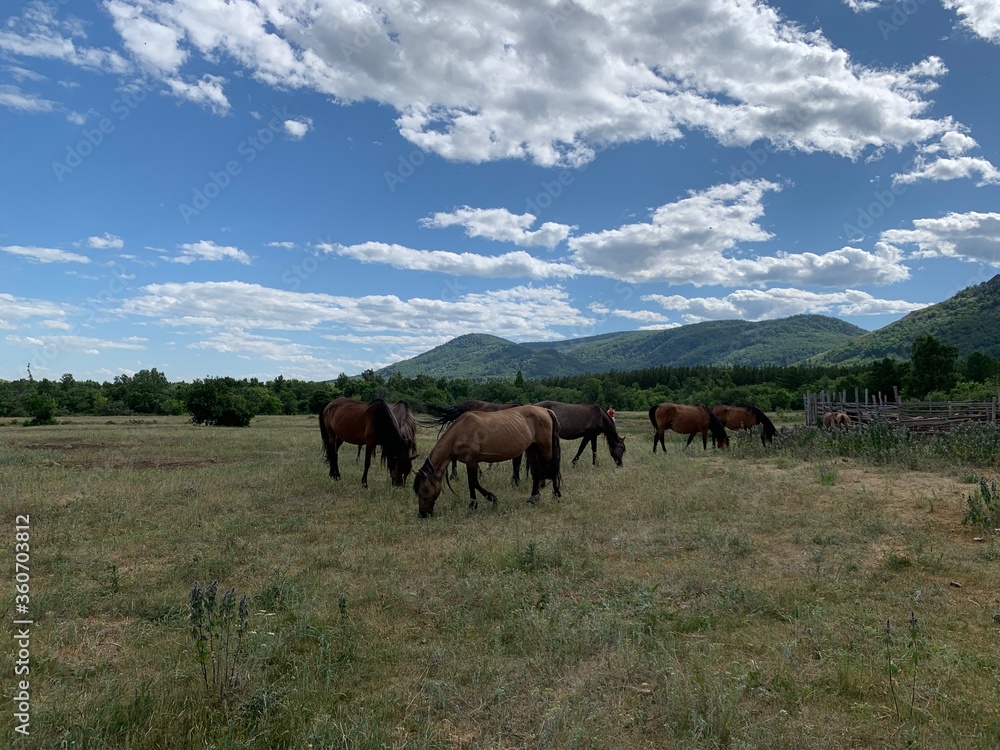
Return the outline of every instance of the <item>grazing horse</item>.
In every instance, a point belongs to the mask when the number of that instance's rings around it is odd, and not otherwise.
[[[407,444],[411,461],[419,456],[416,443],[416,421],[408,401],[400,400],[389,405],[400,432]],[[358,444],[356,461],[360,459],[364,444]]]
[[[842,429],[853,426],[853,421],[847,413],[843,412],[827,412],[823,418],[824,427],[833,430]]]
[[[741,407],[726,405],[713,406],[713,411],[722,423],[731,430],[752,430],[756,425],[761,425],[761,439],[764,446],[772,442],[776,432],[775,426],[762,410],[755,406]]]
[[[690,445],[697,433],[701,433],[703,440],[703,449],[707,449],[707,441],[708,431],[712,432],[713,443],[716,448],[723,448],[729,446],[729,438],[722,423],[712,410],[704,405],[682,405],[666,403],[652,405],[649,411],[649,418],[655,430],[653,445],[654,455],[658,442],[665,452],[664,433],[667,428],[676,432],[689,435],[686,445]]]
[[[450,461],[457,460],[466,464],[471,508],[477,508],[476,490],[495,504],[497,497],[479,484],[479,464],[506,461],[525,453],[533,484],[528,502],[533,503],[539,499],[539,488],[542,480],[551,480],[554,497],[561,497],[560,450],[558,421],[553,411],[530,405],[491,412],[468,411],[457,417],[443,433],[416,474],[413,487],[418,499],[418,510],[421,518],[432,514],[435,502],[442,489],[442,481]]]
[[[452,423],[465,413],[470,411],[491,412],[506,410],[516,406],[523,406],[519,402],[504,404],[471,399],[450,406],[444,407],[431,404],[426,404],[427,411],[435,418],[434,422],[442,427]],[[519,484],[520,476],[521,456],[519,455],[513,458],[513,472],[512,481],[515,486]],[[457,478],[457,459],[452,459],[450,478]]]
[[[327,461],[330,467],[330,476],[337,480],[341,478],[338,461],[338,450],[344,442],[365,446],[366,450],[362,486],[367,488],[367,480],[372,456],[377,446],[382,447],[382,459],[387,465],[394,486],[402,487],[412,467],[411,445],[401,431],[389,405],[383,399],[375,399],[369,402],[340,397],[329,402],[322,411],[319,418],[320,431]]]
[[[582,438],[579,448],[571,462],[574,466],[589,442],[592,449],[592,464],[596,466],[597,446],[597,435],[604,434],[612,458],[617,466],[621,467],[625,449],[624,437],[619,435],[614,421],[606,410],[598,404],[573,404],[554,401],[542,401],[534,405],[550,409],[555,413],[558,420],[560,438],[570,440]]]

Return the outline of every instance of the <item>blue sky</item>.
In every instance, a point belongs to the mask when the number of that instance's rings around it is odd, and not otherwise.
[[[1000,5],[993,0],[841,0],[756,3],[734,0],[622,0],[383,2],[336,0],[46,0],[7,10],[0,26],[0,141],[4,173],[0,195],[0,378],[77,376],[102,380],[156,366],[174,381],[213,376],[326,379],[409,358],[464,333],[487,332],[518,341],[550,340],[719,319],[757,320],[821,312],[873,330],[997,274],[1000,261]]]

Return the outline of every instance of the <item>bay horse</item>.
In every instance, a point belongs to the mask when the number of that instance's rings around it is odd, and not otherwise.
[[[424,518],[432,514],[435,502],[442,490],[442,480],[450,462],[456,460],[466,464],[471,508],[477,508],[476,490],[496,505],[496,496],[479,484],[479,464],[506,461],[525,454],[533,485],[528,502],[535,503],[539,498],[539,488],[542,480],[551,480],[553,495],[559,498],[561,480],[560,465],[561,457],[557,416],[552,411],[531,404],[497,411],[467,411],[458,416],[442,434],[415,476],[413,488],[418,500],[419,515]]]
[[[753,405],[742,407],[727,405],[717,405],[712,409],[723,425],[733,431],[742,430],[750,430],[759,425],[761,426],[761,438],[763,447],[772,442],[776,432],[775,426],[762,410]]]
[[[710,430],[712,434],[713,443],[716,448],[723,448],[729,446],[729,439],[724,426],[712,410],[703,404],[695,405],[683,405],[668,403],[658,403],[649,408],[649,418],[655,430],[653,445],[654,455],[658,442],[665,452],[664,433],[667,428],[689,436],[686,445],[690,445],[697,433],[701,433],[703,440],[703,449],[707,449],[707,437]]]
[[[465,413],[469,411],[488,412],[500,411],[524,405],[518,402],[503,404],[473,399],[469,399],[450,406],[445,407],[427,403],[426,410],[435,418],[434,422],[442,427],[449,425]],[[513,465],[512,483],[519,486],[520,477],[521,455],[512,459]],[[457,478],[457,459],[452,459],[450,478]]]
[[[579,448],[571,463],[574,467],[589,442],[592,450],[592,465],[596,465],[598,435],[604,434],[611,457],[616,465],[621,468],[626,447],[624,439],[617,431],[616,425],[608,411],[598,404],[574,404],[555,401],[542,401],[534,405],[550,409],[555,413],[558,420],[560,438],[570,440],[582,438]]]
[[[362,486],[366,488],[371,459],[376,447],[382,447],[382,460],[386,463],[394,486],[402,487],[411,469],[415,450],[415,441],[411,445],[401,431],[390,407],[383,399],[377,398],[367,402],[344,397],[340,397],[329,402],[320,413],[319,423],[325,455],[330,467],[329,475],[338,481],[341,477],[338,460],[339,447],[345,442],[364,446],[366,450]]]

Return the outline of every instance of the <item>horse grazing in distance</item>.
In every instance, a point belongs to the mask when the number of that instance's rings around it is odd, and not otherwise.
[[[471,399],[446,407],[431,404],[427,404],[426,409],[434,418],[434,422],[442,427],[449,425],[465,413],[469,411],[488,412],[500,411],[524,405],[518,402],[506,404],[501,404],[479,400]],[[521,456],[519,455],[512,459],[513,467],[512,481],[515,486],[519,484],[520,476]],[[457,459],[453,459],[451,467],[451,479],[457,478]]]
[[[658,442],[665,452],[664,432],[668,429],[689,436],[686,445],[690,445],[697,433],[701,433],[703,440],[703,449],[707,449],[708,434],[711,430],[714,447],[723,449],[729,445],[729,439],[723,424],[711,409],[704,405],[681,405],[669,403],[660,403],[652,406],[649,410],[649,418],[655,430],[653,445],[654,455]]]
[[[366,450],[362,486],[366,487],[372,456],[377,446],[382,448],[382,460],[386,463],[394,486],[402,487],[411,469],[415,450],[415,441],[411,444],[403,433],[389,405],[384,400],[376,398],[370,402],[341,397],[329,402],[320,413],[319,423],[325,454],[330,467],[329,475],[338,481],[341,477],[338,461],[338,449],[345,442],[364,446]]]
[[[413,487],[418,499],[419,516],[424,517],[432,514],[435,502],[441,492],[443,478],[450,462],[456,460],[466,464],[470,497],[469,508],[477,508],[476,490],[495,504],[497,497],[479,484],[479,464],[502,462],[525,454],[533,485],[528,502],[533,503],[539,499],[539,488],[542,480],[551,480],[554,497],[561,497],[560,447],[557,417],[551,410],[529,405],[490,412],[467,411],[455,419],[441,436],[416,474]]]
[[[759,424],[761,428],[761,438],[763,447],[772,442],[776,432],[775,426],[762,410],[755,406],[740,407],[727,405],[718,405],[712,409],[723,425],[733,431],[740,430],[751,430]]]
[[[534,405],[549,409],[555,413],[558,420],[560,438],[569,440],[582,438],[579,448],[571,463],[575,465],[589,442],[592,450],[592,465],[596,465],[598,435],[604,434],[612,460],[621,468],[626,447],[624,437],[619,435],[614,421],[603,407],[596,403],[586,404],[574,404],[555,401],[542,401]]]
[[[854,423],[851,417],[845,412],[827,412],[823,418],[824,427],[832,430],[845,429],[854,425]]]

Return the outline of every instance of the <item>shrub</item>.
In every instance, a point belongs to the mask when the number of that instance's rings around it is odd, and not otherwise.
[[[254,387],[243,381],[238,381],[230,377],[195,380],[186,394],[185,403],[195,423],[219,426],[246,427],[258,413],[259,402],[249,391]]]
[[[36,393],[26,398],[25,405],[28,413],[31,418],[26,424],[31,425],[47,425],[56,424],[55,415],[57,404],[56,400],[52,396]]]

